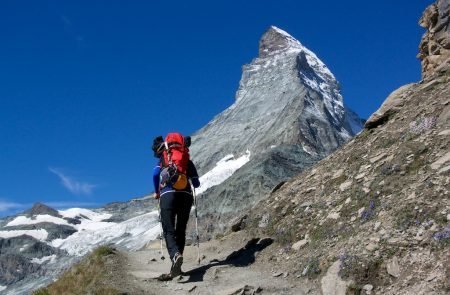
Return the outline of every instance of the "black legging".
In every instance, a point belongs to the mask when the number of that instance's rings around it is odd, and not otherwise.
[[[193,202],[193,196],[189,193],[181,191],[170,192],[162,193],[160,200],[162,225],[167,248],[171,259],[172,259],[177,252],[183,254],[186,237],[186,229],[189,218],[190,212]]]

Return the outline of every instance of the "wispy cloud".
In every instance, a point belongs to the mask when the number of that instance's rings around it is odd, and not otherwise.
[[[0,200],[0,213],[5,212],[13,211],[22,209],[26,208],[27,205],[25,204],[21,204],[19,203],[2,200]]]
[[[78,32],[72,21],[68,16],[63,14],[64,15],[60,15],[60,19],[63,24],[64,29],[69,36],[74,39],[78,47],[84,47],[85,43],[85,39],[83,35]]]
[[[59,177],[61,181],[61,184],[72,193],[78,195],[88,195],[92,194],[93,189],[97,187],[97,185],[79,181],[63,173],[60,169],[52,168],[50,166],[49,171],[53,173]]]

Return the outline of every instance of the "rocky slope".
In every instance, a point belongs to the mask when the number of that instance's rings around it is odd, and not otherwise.
[[[259,46],[259,56],[249,64],[244,66],[235,103],[192,136],[191,154],[201,174],[211,170],[218,161],[231,154],[236,158],[246,153],[250,155],[249,162],[221,184],[203,193],[200,212],[204,215],[208,213],[218,216],[228,212],[235,212],[257,202],[279,182],[296,174],[338,148],[362,129],[362,122],[360,118],[344,106],[338,82],[326,66],[316,55],[287,33],[275,27],[271,27],[261,38]]]
[[[447,294],[450,290],[449,278],[450,274],[450,144],[450,67],[444,62],[433,68],[424,67],[424,80],[403,87],[392,93],[380,109],[368,120],[365,130],[340,149],[298,176],[290,180],[253,208],[251,215],[243,219],[240,225],[255,233],[272,236],[276,240],[277,249],[276,253],[266,253],[260,259],[286,270],[294,270],[294,275],[313,283],[325,294],[418,294]],[[448,7],[448,1],[439,1],[431,7]],[[449,22],[447,17],[444,27],[448,28]],[[423,19],[429,14],[429,7]]]

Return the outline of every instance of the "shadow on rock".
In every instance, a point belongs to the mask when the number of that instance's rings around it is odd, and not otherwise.
[[[238,250],[233,252],[229,255],[223,260],[212,260],[209,264],[196,268],[184,273],[184,274],[189,276],[189,280],[183,282],[183,283],[203,281],[204,276],[207,270],[213,267],[228,265],[238,267],[245,267],[250,265],[256,261],[255,253],[263,251],[267,247],[273,243],[273,240],[270,238],[259,239],[258,237],[247,242],[245,246]]]

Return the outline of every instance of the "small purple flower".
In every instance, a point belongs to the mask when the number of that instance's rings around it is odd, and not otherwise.
[[[448,227],[443,230],[443,231],[435,233],[434,238],[435,240],[439,242],[449,238],[450,236],[450,227]]]
[[[411,122],[409,126],[410,128],[410,132],[414,134],[420,134],[435,127],[436,125],[436,117],[423,117],[425,118],[420,118],[415,121]]]
[[[361,220],[364,222],[369,220],[375,214],[374,209],[375,211],[375,203],[372,199],[369,204],[369,208],[364,210],[362,214],[361,215]]]

